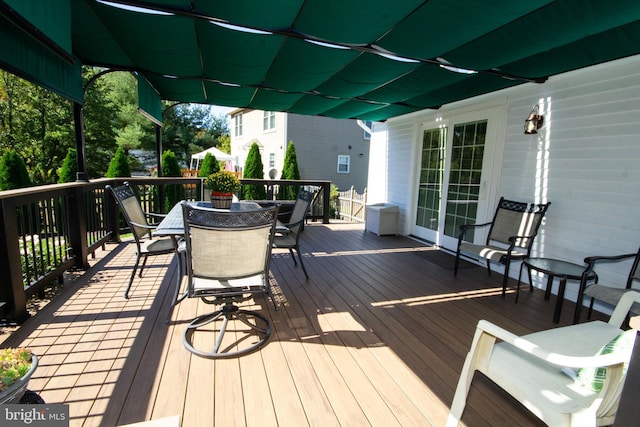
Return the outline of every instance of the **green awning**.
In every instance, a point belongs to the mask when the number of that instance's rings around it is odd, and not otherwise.
[[[69,21],[49,22],[34,18],[32,22],[65,51],[65,40],[55,35],[70,33],[71,54],[84,64],[136,72],[147,80],[161,99],[334,117],[380,120],[441,105],[528,82],[543,83],[553,75],[640,53],[640,0],[569,0],[557,1],[545,0],[480,2],[476,0],[283,0],[268,2],[192,0],[112,0],[108,3],[95,0],[64,0],[70,4],[70,28],[64,28]],[[20,0],[0,1],[1,5],[18,5]]]
[[[160,96],[143,76],[139,75],[137,80],[138,92],[138,98],[139,110],[143,115],[156,124],[162,126],[162,105]]]
[[[8,0],[0,2],[0,67],[62,95],[75,102],[84,103],[81,73],[81,63],[71,54],[71,17],[69,0],[62,0],[54,2],[38,2],[19,0]]]

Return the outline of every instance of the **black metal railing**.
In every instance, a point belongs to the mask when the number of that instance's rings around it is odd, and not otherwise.
[[[134,187],[145,211],[165,213],[179,200],[206,200],[202,178],[164,178],[134,177],[124,179],[100,179],[92,181],[42,186],[0,192],[0,271],[4,271],[0,278],[0,318],[3,323],[20,323],[28,317],[26,305],[29,298],[37,293],[41,293],[52,282],[63,282],[63,272],[74,268],[85,269],[89,266],[88,257],[108,241],[119,241],[121,231],[125,224],[111,195],[105,191],[105,185],[117,186],[128,180]],[[308,217],[315,220],[322,219],[323,223],[329,223],[329,181],[301,181],[241,180],[242,184],[264,185],[268,200],[276,200],[278,190],[286,186],[319,187],[319,193]]]

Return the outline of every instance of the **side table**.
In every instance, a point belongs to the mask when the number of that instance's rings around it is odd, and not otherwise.
[[[535,270],[547,275],[548,277],[545,293],[545,300],[549,300],[553,281],[556,276],[560,279],[553,319],[554,324],[559,322],[566,285],[566,280],[575,280],[580,281],[580,287],[576,304],[573,323],[578,323],[580,315],[581,302],[584,289],[583,288],[587,281],[595,278],[595,273],[591,273],[586,280],[582,281],[583,272],[585,272],[586,266],[560,260],[549,258],[526,258],[523,262],[527,267],[529,271],[529,279],[531,284],[531,269]]]

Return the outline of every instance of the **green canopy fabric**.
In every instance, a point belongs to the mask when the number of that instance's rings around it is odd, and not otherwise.
[[[487,1],[467,0],[279,0],[270,2],[194,0],[110,0],[63,0],[70,5],[70,20],[55,21],[32,20],[33,25],[43,30],[63,52],[69,50],[64,34],[70,33],[70,54],[83,64],[138,72],[163,100],[200,103],[311,115],[380,121],[400,115],[441,105],[527,82],[545,83],[549,76],[640,53],[640,0],[571,0]],[[11,10],[28,14],[30,8],[17,4],[36,0],[0,0],[0,12]]]

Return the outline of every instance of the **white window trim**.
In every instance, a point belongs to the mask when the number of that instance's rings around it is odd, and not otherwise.
[[[275,113],[274,111],[264,111],[263,114],[263,131],[265,132],[269,132],[275,130],[276,126]],[[265,119],[266,121],[266,127],[265,124]]]
[[[346,174],[350,173],[350,155],[338,155],[337,169],[337,173]],[[343,166],[346,165],[346,172],[345,170],[341,170],[341,166]]]
[[[242,113],[240,113],[234,116],[234,136],[237,137],[241,137],[243,134],[243,124]]]

